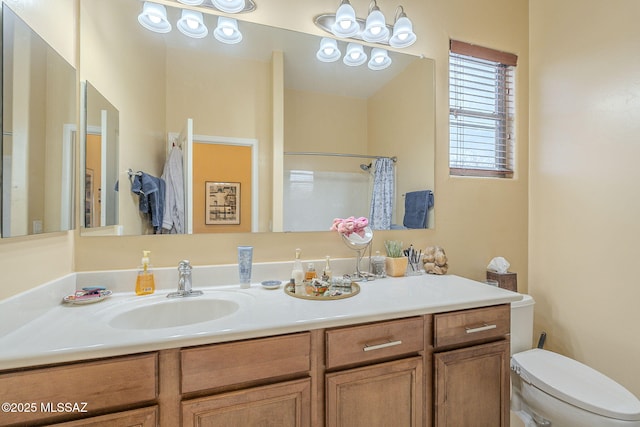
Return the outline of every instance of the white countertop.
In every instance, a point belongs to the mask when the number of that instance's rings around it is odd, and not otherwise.
[[[137,296],[132,292],[117,292],[100,303],[74,306],[58,303],[29,310],[22,299],[1,301],[0,323],[13,323],[15,328],[0,330],[0,369],[6,369],[112,356],[266,336],[425,314],[507,303],[522,299],[520,294],[453,275],[422,275],[399,278],[388,278],[360,283],[361,293],[349,298],[327,301],[304,300],[286,295],[282,286],[275,290],[264,289],[256,282],[248,289],[240,289],[238,285],[230,286],[193,287],[205,291],[205,296],[196,298],[228,297],[240,301],[240,310],[220,319],[183,326],[153,329],[121,329],[108,325],[112,318],[123,312],[140,305],[167,301],[168,289],[160,289],[153,295]],[[9,303],[15,316],[33,316],[18,321],[14,318],[7,320]]]

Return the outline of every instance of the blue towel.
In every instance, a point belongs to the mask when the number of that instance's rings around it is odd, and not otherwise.
[[[149,214],[151,223],[154,228],[155,234],[160,233],[163,221],[165,192],[166,190],[164,180],[153,176],[143,172],[135,175],[132,181],[131,191],[139,196],[139,211],[144,214]]]
[[[428,210],[434,205],[434,197],[431,190],[424,190],[420,191],[408,192],[405,196],[405,212],[403,222],[404,226],[410,229],[420,229],[427,228],[428,220]]]

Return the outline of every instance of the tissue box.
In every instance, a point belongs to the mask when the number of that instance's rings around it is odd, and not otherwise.
[[[498,273],[494,271],[487,270],[486,275],[487,280],[494,280],[498,282],[498,287],[510,290],[511,291],[517,292],[517,273],[508,272],[506,273]]]

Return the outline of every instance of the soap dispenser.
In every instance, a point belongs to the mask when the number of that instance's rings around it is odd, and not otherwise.
[[[155,282],[153,272],[152,273],[149,257],[150,251],[144,249],[143,256],[141,260],[141,265],[139,268],[136,282],[136,286],[135,291],[137,295],[145,295],[154,293],[155,289]]]
[[[295,258],[293,267],[291,275],[291,278],[293,278],[296,285],[301,285],[304,279],[304,272],[302,263],[300,259],[301,249],[297,248],[295,251]]]

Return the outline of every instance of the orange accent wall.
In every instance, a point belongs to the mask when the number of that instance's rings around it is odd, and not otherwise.
[[[252,209],[251,200],[251,168],[252,162],[251,147],[245,146],[199,143],[194,141],[193,148],[193,189],[194,193],[193,210],[193,233],[204,233],[251,232],[251,213]],[[205,225],[205,182],[240,182],[240,225]]]
[[[93,206],[92,218],[93,216],[92,226],[97,227],[101,226],[100,222],[101,214],[101,193],[101,163],[101,135],[87,134],[86,139],[86,168],[93,170],[93,186],[92,191],[93,199],[92,208]]]

